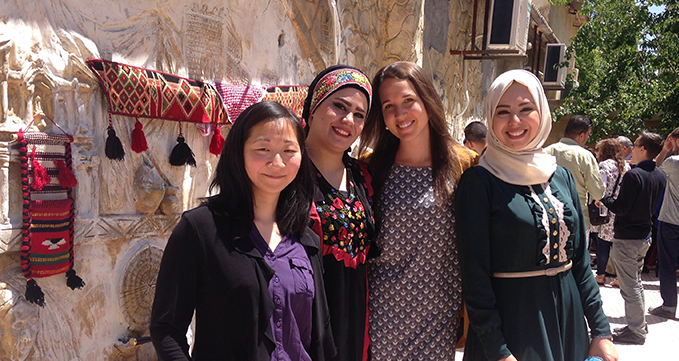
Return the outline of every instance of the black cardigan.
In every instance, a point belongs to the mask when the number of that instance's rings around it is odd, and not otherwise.
[[[196,313],[195,340],[192,356],[194,360],[269,360],[275,347],[270,322],[274,307],[268,289],[268,283],[274,273],[254,246],[249,236],[252,224],[223,217],[214,213],[205,205],[184,213],[168,241],[161,264],[152,311],[150,331],[153,343],[161,360],[190,360],[189,347],[185,336],[195,309]],[[330,325],[330,319],[324,288],[322,258],[319,238],[308,228],[300,241],[306,250],[312,265],[315,288],[315,296],[312,306],[312,338],[309,353],[313,360],[331,360],[336,353]]]
[[[636,167],[625,173],[622,179],[617,199],[612,196],[606,196],[601,200],[611,212],[615,213],[614,230],[614,238],[621,239],[645,239],[650,236],[653,224],[652,217],[666,183],[666,175],[656,167],[656,163],[650,159],[638,163]]]

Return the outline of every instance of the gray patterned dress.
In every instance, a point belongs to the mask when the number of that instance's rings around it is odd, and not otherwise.
[[[370,349],[372,360],[453,360],[455,356],[456,328],[461,307],[461,280],[454,231],[454,218],[452,202],[446,205],[436,205],[434,194],[431,167],[416,168],[393,164],[382,191],[380,203],[382,222],[376,242],[382,251],[381,256],[369,262],[369,321]]]

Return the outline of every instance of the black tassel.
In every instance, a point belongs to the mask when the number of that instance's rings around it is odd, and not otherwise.
[[[85,282],[78,276],[77,275],[75,270],[72,269],[66,272],[67,282],[68,287],[69,287],[73,290],[77,289],[76,288],[80,289],[84,287],[85,286]]]
[[[169,161],[171,165],[176,166],[182,166],[188,164],[195,167],[196,165],[196,161],[194,157],[194,154],[186,142],[184,137],[180,135],[177,139],[178,144],[174,147],[171,153]]]
[[[44,308],[44,294],[39,286],[35,280],[32,279],[27,282],[27,287],[25,295],[26,300],[39,306]]]
[[[117,136],[115,131],[110,125],[108,128],[108,136],[106,140],[105,153],[108,158],[112,160],[116,160],[121,161],[124,159],[125,153],[124,149],[120,140]]]

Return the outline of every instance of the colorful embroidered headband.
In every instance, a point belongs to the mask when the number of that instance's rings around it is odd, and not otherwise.
[[[372,89],[368,78],[358,70],[349,68],[342,68],[328,73],[323,78],[319,80],[313,93],[313,97],[311,101],[309,114],[313,114],[317,105],[321,104],[328,96],[341,87],[351,84],[356,85],[366,92],[368,97],[368,109],[365,111],[369,111],[372,99]]]

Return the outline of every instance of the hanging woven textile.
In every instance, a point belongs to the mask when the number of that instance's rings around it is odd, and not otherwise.
[[[23,197],[22,223],[21,262],[22,271],[27,280],[26,300],[44,307],[44,294],[34,279],[65,273],[67,285],[72,289],[81,288],[86,284],[76,274],[74,267],[73,245],[74,239],[74,207],[73,188],[78,184],[72,169],[71,143],[74,139],[51,121],[64,134],[53,134],[19,131],[18,138],[21,166],[22,193]],[[48,120],[52,120],[43,115]]]
[[[266,88],[255,86],[242,86],[216,82],[212,84],[162,72],[99,59],[88,59],[87,63],[98,79],[108,99],[109,111],[109,122],[105,151],[107,158],[115,160],[124,160],[125,150],[114,129],[111,114],[123,115],[136,118],[134,129],[131,135],[131,149],[138,153],[145,151],[148,147],[140,118],[162,119],[183,122],[210,124],[214,132],[208,148],[211,153],[217,155],[221,154],[224,138],[219,127],[229,121],[234,122],[240,113],[250,105],[263,100],[272,100],[284,105],[301,118],[308,87],[303,85],[279,85]],[[180,133],[177,138],[177,143],[170,156],[170,163],[174,165],[195,164],[193,153],[186,142],[180,126]]]
[[[262,100],[266,92],[266,88],[261,86],[246,86],[236,85],[220,82],[215,82],[214,86],[218,93],[226,110],[230,122],[233,124],[241,113],[250,106]],[[224,144],[224,138],[218,125],[216,125],[209,147],[209,152],[215,155],[220,155]]]
[[[215,82],[214,85],[226,109],[229,120],[232,124],[235,122],[240,113],[250,106],[262,100],[266,94],[267,91],[265,87],[259,86],[246,86],[236,85],[220,82]]]
[[[109,111],[109,122],[106,155],[111,159],[122,160],[124,155],[110,119],[110,114],[118,114],[137,118],[132,136],[132,149],[137,153],[148,150],[142,124],[138,118],[164,119],[173,121],[214,124],[216,128],[228,121],[227,114],[219,94],[211,84],[153,70],[97,59],[88,59],[87,64],[97,77],[108,99]],[[188,149],[188,144],[179,141],[178,146]],[[181,133],[177,139],[185,139]]]
[[[294,112],[297,117],[301,119],[305,100],[308,92],[308,86],[300,85],[287,85],[283,86],[272,86],[267,88],[267,92],[263,100],[270,100],[278,102]]]

